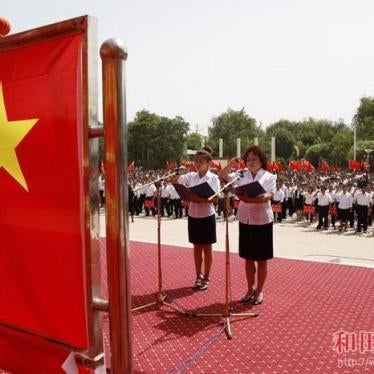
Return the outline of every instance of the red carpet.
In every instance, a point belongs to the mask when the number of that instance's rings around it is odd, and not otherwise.
[[[221,318],[191,318],[175,313],[165,306],[160,310],[154,307],[133,314],[133,367],[135,373],[317,373],[374,372],[374,270],[364,268],[290,260],[274,259],[270,263],[264,304],[252,308],[261,314],[257,317],[239,321],[233,317],[233,340],[227,340],[222,330]],[[162,246],[163,282],[164,289],[169,299],[186,309],[222,313],[224,298],[224,253],[215,253],[209,291],[192,292],[190,288],[194,280],[192,249]],[[157,288],[157,245],[131,242],[131,277],[134,307],[154,301]],[[252,307],[240,305],[237,301],[246,290],[242,260],[236,255],[231,255],[231,283],[234,312],[247,311]],[[345,346],[352,351],[338,353],[334,351],[333,335],[341,330],[356,334],[358,340],[360,332],[364,332],[365,337],[372,336],[373,341],[360,346]],[[108,341],[106,324],[106,346]],[[342,344],[336,347],[344,348]]]

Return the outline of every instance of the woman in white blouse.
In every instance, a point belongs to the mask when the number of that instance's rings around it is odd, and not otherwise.
[[[212,263],[212,244],[216,242],[216,224],[214,204],[218,202],[218,196],[211,202],[204,198],[194,195],[194,201],[190,202],[188,213],[188,230],[189,240],[194,246],[194,258],[196,274],[196,279],[192,289],[197,290],[206,290],[209,285],[209,276]],[[219,190],[220,184],[218,176],[209,171],[209,164],[212,159],[212,149],[207,146],[195,153],[195,166],[197,171],[188,173],[179,177],[177,182],[186,186],[190,187],[207,182],[215,193]],[[202,271],[204,262],[204,273]],[[173,184],[177,181],[174,179]]]
[[[242,302],[249,302],[255,305],[262,303],[264,298],[263,290],[267,275],[267,260],[273,258],[273,214],[270,201],[276,188],[276,176],[266,171],[267,161],[264,152],[257,146],[250,146],[246,151],[243,158],[247,168],[243,172],[241,177],[238,182],[238,185],[244,185],[255,181],[259,182],[266,192],[262,195],[250,199],[247,195],[239,195],[240,202],[237,214],[237,218],[239,221],[239,256],[245,259],[245,269],[248,287],[246,293],[241,299]],[[219,176],[225,180],[233,167],[240,160],[234,157],[221,172]]]

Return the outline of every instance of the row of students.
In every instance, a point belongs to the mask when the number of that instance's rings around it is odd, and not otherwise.
[[[366,184],[362,184],[360,188],[348,190],[348,186],[344,185],[339,186],[336,191],[330,186],[328,191],[324,185],[315,190],[311,187],[306,191],[299,187],[300,195],[302,198],[300,208],[303,211],[310,211],[309,207],[317,207],[318,221],[317,229],[328,229],[328,216],[331,215],[331,224],[335,229],[336,219],[341,221],[341,229],[347,230],[347,221],[350,220],[350,227],[354,226],[355,212],[357,216],[357,232],[361,232],[362,228],[366,233],[368,224],[371,224],[372,218],[372,214],[371,209],[373,205],[374,194],[368,190]],[[281,204],[283,213],[283,208],[286,203],[284,196],[285,196],[281,182],[277,182],[277,187],[273,199],[273,204]],[[315,214],[308,213],[307,218],[312,222]],[[280,223],[284,214],[275,214]]]

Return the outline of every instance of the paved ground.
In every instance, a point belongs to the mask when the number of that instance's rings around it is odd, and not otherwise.
[[[343,233],[331,228],[327,231],[316,231],[316,224],[310,225],[305,222],[298,222],[294,219],[288,219],[283,222],[274,225],[274,251],[276,257],[345,264],[374,268],[374,235],[373,228],[369,228],[369,234],[355,234],[353,230]],[[185,247],[192,247],[187,238],[187,218],[178,219],[164,218],[161,221],[161,243]],[[157,243],[157,218],[140,216],[134,218],[134,223],[130,223],[130,240],[153,243]],[[231,218],[229,224],[229,242],[230,252],[238,252],[238,222]],[[213,248],[217,251],[223,251],[225,247],[225,222],[221,219],[217,219],[217,242]],[[105,237],[105,217],[102,211],[101,216],[101,235]]]

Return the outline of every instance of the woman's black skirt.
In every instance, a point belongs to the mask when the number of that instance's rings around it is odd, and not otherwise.
[[[239,256],[244,259],[257,261],[266,260],[273,258],[273,222],[267,224],[261,225],[250,225],[239,222]]]
[[[188,217],[188,228],[189,242],[196,244],[211,244],[216,242],[216,222],[215,215],[210,215],[212,216],[202,218],[198,218]]]

